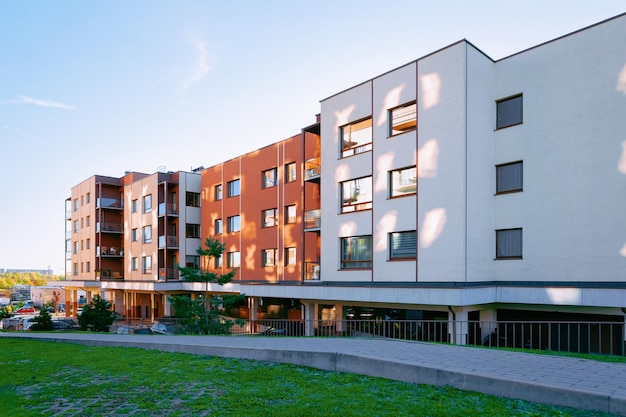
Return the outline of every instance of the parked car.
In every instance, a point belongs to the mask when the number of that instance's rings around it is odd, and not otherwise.
[[[35,314],[39,312],[33,307],[31,306],[23,306],[15,311],[15,314],[18,315],[31,314]]]
[[[160,322],[154,322],[150,329],[153,333],[160,334],[173,334],[175,333],[172,327]]]
[[[79,328],[78,323],[74,320],[70,318],[64,318],[62,319],[55,319],[52,321],[54,330],[71,330]]]
[[[121,326],[123,327],[118,327],[115,331],[116,334],[153,334],[153,333],[150,329],[145,327],[135,328],[127,326]]]

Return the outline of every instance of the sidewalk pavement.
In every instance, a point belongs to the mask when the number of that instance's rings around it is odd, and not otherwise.
[[[99,346],[121,346],[224,357],[288,363],[331,371],[356,373],[413,383],[451,386],[460,389],[547,404],[567,406],[579,409],[599,411],[626,416],[626,364],[600,362],[575,358],[449,345],[380,339],[236,336],[193,336],[133,335],[70,333],[5,333],[0,336],[35,339]]]

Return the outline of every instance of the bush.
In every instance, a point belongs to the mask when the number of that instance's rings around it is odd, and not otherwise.
[[[32,321],[33,323],[30,329],[34,331],[40,331],[53,330],[54,328],[52,321],[52,317],[48,311],[42,308],[39,315],[35,317]]]
[[[95,295],[90,303],[84,305],[82,313],[78,318],[78,322],[81,330],[88,330],[98,332],[108,332],[110,326],[115,320],[115,314],[111,310],[111,303],[97,295]]]

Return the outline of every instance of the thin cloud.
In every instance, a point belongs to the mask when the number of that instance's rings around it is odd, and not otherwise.
[[[28,137],[26,138],[31,138],[31,136],[19,129],[15,128],[5,125],[3,125],[2,128],[21,136]]]
[[[195,40],[191,41],[196,53],[196,62],[191,72],[182,84],[183,90],[187,90],[193,85],[201,82],[214,67],[214,63],[215,59],[208,49],[206,42],[202,40]]]
[[[47,100],[40,99],[24,96],[19,96],[17,103],[27,104],[31,104],[43,107],[54,108],[68,110],[73,110],[77,107],[63,103]]]

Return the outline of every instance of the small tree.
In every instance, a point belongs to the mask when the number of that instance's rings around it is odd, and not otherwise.
[[[52,321],[52,318],[49,312],[43,307],[40,311],[39,315],[35,317],[32,321],[33,323],[30,330],[36,331],[40,331],[53,330],[54,328]]]
[[[239,300],[241,296],[209,295],[209,284],[223,285],[232,281],[236,273],[236,268],[225,274],[219,274],[193,267],[182,267],[178,266],[181,276],[185,281],[200,282],[205,283],[203,299],[200,303],[185,296],[175,296],[170,299],[176,311],[177,316],[183,318],[188,332],[192,333],[215,334],[223,334],[228,333],[234,322],[222,319],[219,314],[218,307],[228,305]],[[197,248],[197,254],[207,259],[207,265],[210,265],[212,259],[220,258],[226,246],[217,240],[208,237],[205,242],[205,248]]]
[[[99,295],[95,295],[90,303],[84,305],[82,313],[78,318],[78,322],[81,330],[89,330],[99,332],[108,332],[110,326],[115,320],[115,316],[111,309],[111,304],[109,301],[102,299]]]
[[[12,309],[10,305],[8,305],[3,307],[0,310],[0,319],[13,317]]]

